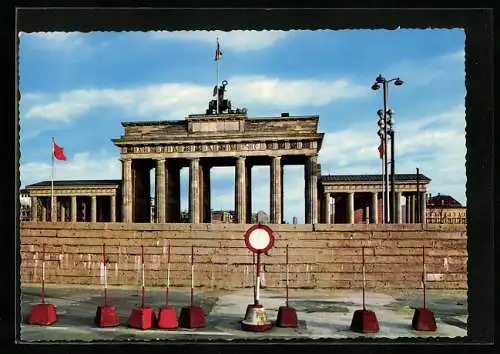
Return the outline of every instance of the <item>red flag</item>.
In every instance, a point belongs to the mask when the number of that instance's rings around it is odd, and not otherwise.
[[[385,148],[384,150],[384,146],[383,143],[381,143],[378,148],[379,154],[381,159],[383,159]]]
[[[58,160],[67,160],[65,155],[64,152],[63,148],[59,146],[54,142],[53,143],[53,151],[54,157]]]

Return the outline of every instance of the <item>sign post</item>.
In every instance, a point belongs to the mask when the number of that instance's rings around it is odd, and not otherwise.
[[[244,320],[241,321],[243,331],[261,332],[266,331],[272,328],[272,323],[268,320],[266,311],[260,301],[260,286],[261,276],[260,272],[261,264],[261,253],[267,253],[274,245],[274,233],[268,226],[261,224],[256,224],[248,229],[244,236],[244,240],[247,247],[251,252],[255,254],[257,259],[256,270],[256,281],[254,295],[254,304],[248,305]]]

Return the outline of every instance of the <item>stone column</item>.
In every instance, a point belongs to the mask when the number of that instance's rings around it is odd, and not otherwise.
[[[313,224],[318,223],[318,214],[317,201],[318,195],[317,191],[318,183],[317,158],[317,155],[315,155],[310,157],[309,161],[311,166],[310,174],[311,206],[311,223]]]
[[[371,204],[370,209],[370,223],[378,224],[378,192],[372,192]]]
[[[180,199],[180,166],[178,162],[174,159],[168,159],[166,162],[166,176],[165,181],[166,199],[166,222],[180,222],[181,216]]]
[[[310,183],[310,165],[308,159],[304,165],[304,210],[305,214],[304,216],[305,224],[309,224],[312,222],[311,219],[311,205],[310,200],[311,202]]]
[[[60,208],[60,220],[61,222],[65,222],[65,216],[66,212],[65,205],[63,201],[61,201]]]
[[[281,219],[280,223],[284,223],[285,219],[284,221],[284,166],[285,165],[281,164],[280,168],[280,172],[281,190],[280,203],[281,209],[280,211]]]
[[[155,196],[156,218],[156,223],[165,223],[165,212],[166,208],[165,201],[165,159],[156,159],[155,178]]]
[[[210,181],[210,171],[211,167],[208,159],[204,159],[200,162],[199,169],[199,181],[198,179],[199,187],[200,208],[199,215],[201,223],[211,223],[211,197],[210,188],[211,190]]]
[[[348,193],[347,204],[347,219],[348,223],[353,224],[354,224],[354,192],[350,192]]]
[[[420,192],[421,196],[420,207],[420,212],[421,218],[420,216],[421,223],[425,224],[426,222],[426,193],[424,192]]]
[[[75,196],[71,196],[71,221],[73,222],[77,222],[77,197]]]
[[[123,182],[122,191],[122,214],[123,222],[128,223],[132,223],[132,198],[133,194],[132,181],[132,159],[126,158],[121,159],[122,163],[122,184]]]
[[[54,195],[51,199],[51,206],[50,204],[51,212],[51,222],[57,222],[57,197],[55,196]]]
[[[199,185],[199,158],[193,158],[190,160],[189,179],[189,208],[190,222],[193,223],[198,224],[200,220],[199,215],[200,208]]]
[[[270,223],[275,224],[281,224],[282,219],[281,212],[281,195],[282,191],[281,176],[281,156],[272,157],[270,172],[270,215]]]
[[[415,223],[415,213],[416,199],[414,194],[410,195],[410,223]]]
[[[31,220],[34,221],[38,221],[38,197],[31,197],[31,211],[32,215]]]
[[[326,192],[325,194],[324,192],[324,199],[323,197],[324,203],[324,219],[326,224],[330,224],[331,222],[331,208],[330,193]]]
[[[45,222],[47,221],[47,208],[46,206],[42,204],[42,220],[40,221]]]
[[[305,197],[306,201],[305,206],[306,215],[305,222],[306,224],[310,223],[314,224],[318,222],[317,189],[318,178],[317,174],[317,155],[307,157],[305,172]]]
[[[97,196],[93,195],[91,198],[91,222],[97,222]]]
[[[367,205],[365,207],[364,215],[365,223],[368,224],[370,223],[370,207],[371,206]]]
[[[112,195],[110,196],[111,202],[111,214],[110,216],[111,222],[115,223],[116,221],[116,195]]]
[[[246,210],[247,204],[246,198],[247,190],[246,184],[245,157],[238,157],[237,159],[235,171],[235,207],[237,223],[242,224],[246,223],[247,214]]]
[[[401,192],[397,192],[395,193],[396,203],[396,207],[395,205],[396,211],[396,223],[401,224],[402,224],[402,219],[401,200]]]
[[[246,192],[245,190],[246,196],[246,223],[250,224],[251,222],[252,224],[252,185],[251,181],[252,175],[252,165],[246,160],[245,172]]]
[[[405,197],[405,223],[408,224],[410,223],[410,196],[406,194]]]
[[[335,195],[332,195],[331,213],[331,219],[330,219],[332,224],[335,224],[335,217],[336,203],[336,199]]]

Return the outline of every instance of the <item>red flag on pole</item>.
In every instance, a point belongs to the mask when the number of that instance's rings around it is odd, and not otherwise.
[[[63,148],[59,146],[54,142],[53,145],[53,151],[54,157],[58,160],[67,160],[65,154],[64,155],[64,150]]]
[[[383,143],[381,143],[378,148],[380,158],[382,159],[384,155],[384,151],[385,151]]]

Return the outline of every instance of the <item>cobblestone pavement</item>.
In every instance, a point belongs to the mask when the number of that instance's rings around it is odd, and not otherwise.
[[[179,340],[186,341],[220,339],[231,340],[243,338],[257,340],[267,339],[318,338],[355,338],[359,336],[391,338],[410,337],[465,337],[467,333],[467,305],[466,294],[435,291],[427,296],[427,306],[434,312],[438,326],[438,331],[429,333],[411,330],[411,321],[415,307],[422,307],[422,295],[417,292],[393,293],[370,292],[366,293],[366,307],[376,313],[380,328],[380,332],[373,334],[361,334],[350,331],[349,327],[354,311],[362,308],[360,290],[290,290],[289,306],[296,309],[299,320],[299,327],[294,329],[275,327],[265,333],[254,333],[241,330],[240,322],[244,317],[247,305],[253,302],[253,289],[249,288],[230,291],[221,290],[217,291],[195,290],[195,303],[203,308],[206,318],[207,326],[203,328],[169,330],[153,329],[144,331],[127,327],[127,322],[132,309],[141,304],[141,294],[138,289],[124,288],[114,288],[108,290],[109,303],[116,307],[120,320],[120,326],[113,328],[99,328],[94,325],[94,318],[97,307],[103,303],[102,289],[89,287],[47,287],[46,292],[46,302],[56,305],[58,316],[58,322],[51,326],[38,326],[25,324],[32,305],[41,302],[41,289],[36,286],[23,286],[21,310],[22,314],[21,341],[134,341]],[[261,293],[261,300],[272,322],[276,319],[278,308],[284,305],[283,290],[265,289]],[[181,308],[190,304],[190,289],[170,289],[170,305],[174,306],[179,315]],[[165,289],[146,289],[145,304],[158,310],[165,303]]]

